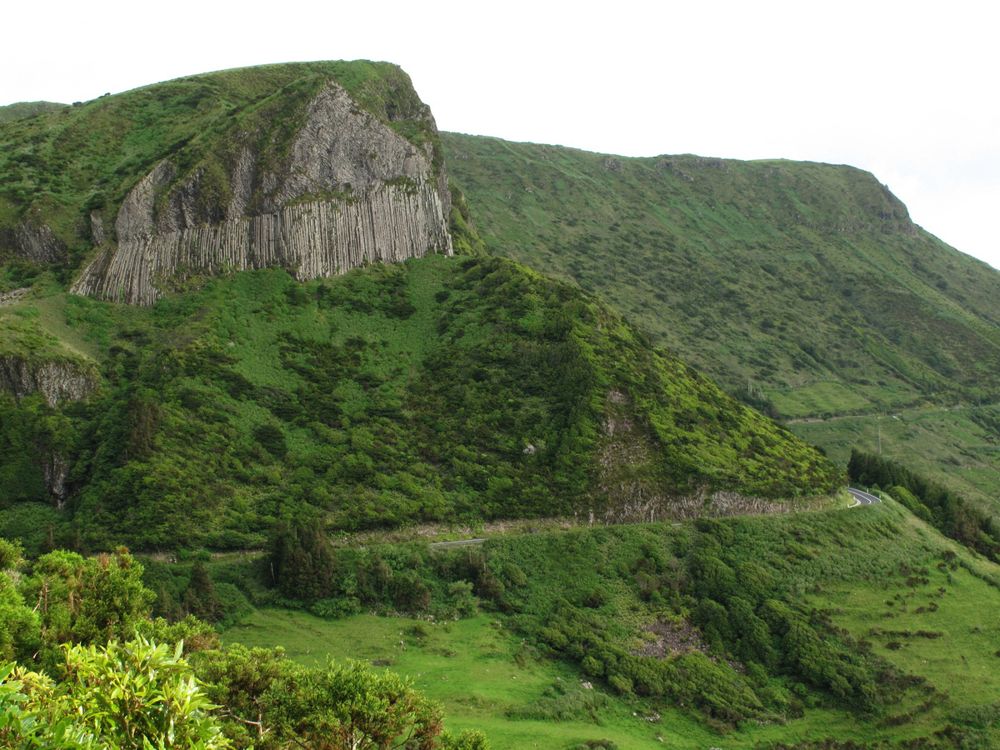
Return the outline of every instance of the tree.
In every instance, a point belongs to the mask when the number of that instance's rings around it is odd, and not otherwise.
[[[335,558],[318,519],[298,519],[292,522],[282,521],[273,528],[269,541],[269,555],[274,585],[287,597],[304,601],[311,601],[329,596],[332,592],[336,569]]]
[[[39,620],[37,615],[25,602],[15,583],[15,572],[22,562],[20,545],[0,538],[0,659],[10,659],[36,646],[39,636]]]
[[[212,622],[217,622],[222,616],[222,606],[216,594],[213,582],[204,563],[199,559],[193,565],[189,582],[183,594],[183,608],[190,614],[198,618]]]
[[[22,595],[37,609],[41,619],[41,634],[50,659],[54,657],[54,646],[67,642],[102,643],[111,640],[124,640],[132,636],[137,626],[148,618],[154,595],[142,583],[143,568],[123,547],[111,555],[103,554],[93,558],[84,558],[78,554],[61,550],[46,554],[37,560],[30,575],[21,586]]]

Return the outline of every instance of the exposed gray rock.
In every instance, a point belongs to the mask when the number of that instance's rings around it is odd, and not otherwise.
[[[232,196],[227,211],[226,217],[229,221],[238,219],[246,214],[251,203],[254,187],[254,177],[256,169],[254,154],[249,147],[244,147],[240,152],[233,170],[231,185]]]
[[[43,472],[45,484],[55,504],[57,509],[63,509],[67,495],[67,489],[66,484],[69,472],[69,462],[60,452],[52,450],[43,457]]]
[[[63,261],[66,257],[66,247],[55,235],[47,225],[26,220],[16,227],[14,234],[16,254],[23,259],[36,263],[50,263]]]
[[[93,244],[96,246],[102,245],[105,241],[106,237],[104,229],[103,220],[98,211],[92,211],[90,215],[91,229],[91,236]]]
[[[283,174],[279,175],[280,185],[262,208],[266,211],[273,211],[295,199],[333,189],[345,189],[364,192],[381,183],[402,178],[418,181],[431,178],[431,161],[426,153],[368,113],[360,110],[342,87],[332,84],[322,90],[309,105],[306,121],[292,145],[290,162]]]
[[[62,402],[86,399],[96,390],[98,382],[96,372],[84,364],[65,360],[31,361],[20,355],[0,355],[0,391],[6,391],[19,400],[35,393],[40,394],[49,406],[55,408]],[[36,459],[41,467],[46,487],[57,508],[63,509],[68,492],[67,483],[70,466],[68,458],[56,447],[41,445],[36,447]]]
[[[132,189],[120,207],[116,221],[116,233],[119,243],[135,238],[151,235],[155,228],[155,205],[157,192],[170,184],[177,172],[170,162],[162,161]]]
[[[182,229],[177,231],[129,238],[100,254],[85,270],[71,291],[113,301],[149,305],[159,297],[158,281],[186,271],[217,273],[274,267],[285,267],[300,280],[335,275],[368,263],[400,261],[432,252],[451,254],[450,236],[442,215],[440,201],[433,183],[421,182],[412,187],[383,184],[351,201],[328,201],[288,205],[274,213]]]
[[[25,287],[12,290],[8,292],[0,292],[0,306],[9,304],[27,295],[31,291],[30,287]]]
[[[96,374],[81,366],[65,360],[46,360],[38,362],[29,361],[20,355],[0,355],[0,390],[9,392],[18,400],[34,393],[40,393],[48,404],[53,407],[64,401],[82,400],[96,391],[97,381]]]
[[[304,124],[291,145],[286,163],[276,171],[261,173],[258,154],[245,145],[231,165],[225,206],[203,184],[207,176],[200,166],[180,180],[172,163],[163,160],[133,188],[120,208],[116,222],[117,246],[106,247],[84,270],[71,290],[75,293],[131,304],[152,304],[161,294],[163,282],[180,273],[215,273],[282,266],[301,280],[338,274],[370,262],[396,262],[433,252],[452,253],[448,222],[450,198],[444,173],[434,169],[432,148],[416,146],[370,114],[361,110],[341,87],[331,82],[309,104]]]

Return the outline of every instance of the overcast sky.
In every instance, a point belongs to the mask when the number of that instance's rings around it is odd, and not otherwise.
[[[421,97],[431,106],[441,129],[632,155],[683,153],[750,159],[775,157],[851,164],[871,171],[907,204],[915,221],[957,248],[1000,267],[1000,244],[995,227],[1000,210],[1000,40],[1000,7],[991,2],[819,2],[622,0],[597,3],[496,2],[342,2],[173,0],[164,2],[9,2],[4,9],[4,43],[0,48],[0,103],[29,100],[78,101],[184,75],[232,67],[297,60],[368,58],[395,61],[409,72]]]

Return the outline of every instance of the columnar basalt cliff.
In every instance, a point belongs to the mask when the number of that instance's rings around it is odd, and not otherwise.
[[[170,159],[159,162],[130,192],[118,210],[115,226],[116,242],[105,242],[73,287],[73,292],[126,303],[152,305],[173,276],[277,267],[284,267],[301,280],[333,275],[371,262],[396,262],[434,252],[452,254],[448,225],[449,195],[443,168],[435,164],[432,146],[419,147],[367,112],[360,110],[344,89],[330,81],[308,105],[303,124],[278,166],[269,168],[265,156],[244,144],[232,158],[222,159],[227,173],[221,190],[212,165],[200,164],[182,175]],[[107,233],[97,225],[92,234],[97,241]]]

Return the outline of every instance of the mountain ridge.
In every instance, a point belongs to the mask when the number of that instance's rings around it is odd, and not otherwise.
[[[654,338],[722,383],[730,392],[776,416],[793,419],[869,413],[872,418],[792,427],[845,463],[853,443],[875,451],[880,428],[887,427],[885,447],[901,460],[916,460],[987,503],[1000,493],[992,446],[1000,446],[1000,435],[991,429],[991,404],[1000,400],[1000,275],[985,263],[965,256],[913,224],[904,206],[873,175],[853,167],[770,160],[750,162],[686,156],[635,158],[447,133],[443,135],[452,179],[464,191],[488,247],[604,297]],[[955,421],[954,403],[966,403],[984,414],[945,426],[929,426],[925,409],[938,409],[936,422]],[[877,414],[901,414],[907,423],[875,424]]]

